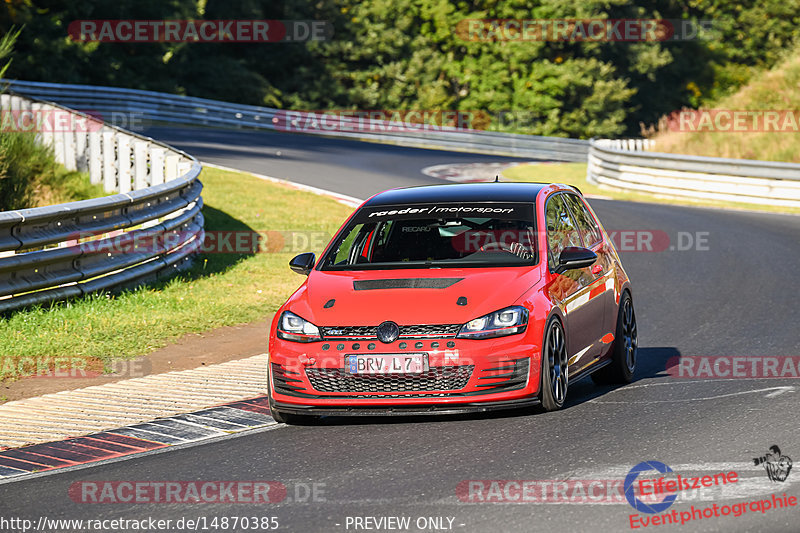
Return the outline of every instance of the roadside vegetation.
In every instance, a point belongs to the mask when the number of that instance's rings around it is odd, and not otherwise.
[[[576,186],[585,194],[620,200],[651,203],[713,207],[733,209],[742,209],[772,212],[800,214],[800,208],[751,204],[735,202],[728,202],[700,199],[696,200],[689,198],[672,198],[664,196],[629,191],[591,184],[586,180],[587,168],[587,163],[532,163],[511,167],[501,172],[504,178],[512,181],[531,182],[556,182]]]
[[[103,196],[104,192],[102,186],[91,184],[87,174],[68,171],[56,162],[51,148],[38,144],[33,133],[14,131],[6,126],[8,121],[2,120],[0,126],[0,211],[10,210],[49,205]],[[13,62],[12,57],[15,43],[21,31],[10,28],[0,39],[0,78],[3,78]],[[0,87],[0,93],[5,88]]]
[[[659,131],[650,136],[656,141],[655,151],[695,155],[780,161],[800,163],[800,132],[797,121],[787,123],[786,131],[704,131],[686,132],[670,131],[665,122],[661,123]],[[796,120],[800,115],[800,47],[790,57],[772,69],[758,75],[736,92],[705,107],[720,110],[757,111],[793,112]],[[779,124],[783,124],[783,115]]]
[[[140,0],[135,2],[18,0],[0,4],[0,34],[14,27],[24,27],[9,77],[26,80],[115,86],[168,92],[285,109],[438,110],[476,111],[494,116],[490,130],[587,138],[594,136],[639,136],[640,124],[652,125],[662,116],[683,107],[701,107],[735,91],[758,72],[776,65],[800,37],[800,0],[691,0],[661,1],[593,0],[574,2],[516,0],[469,2],[450,0],[404,0],[369,2],[358,0],[296,0],[292,2],[231,2]],[[333,38],[322,41],[247,44],[166,42],[136,43],[82,42],[69,37],[69,21],[116,19],[169,20],[260,19],[328,21],[334,29]],[[676,21],[678,40],[621,42],[613,38],[580,40],[517,38],[501,29],[469,23],[482,19],[553,21],[568,19],[659,19]],[[710,31],[680,32],[682,23],[712,22]]]
[[[99,197],[107,194],[101,185],[92,185],[86,173],[67,170],[55,160],[51,149],[37,143],[33,133],[7,132],[0,132],[0,211],[4,211],[57,204],[67,202]]]
[[[146,354],[175,340],[183,334],[207,331],[218,327],[252,322],[274,312],[301,282],[302,278],[288,268],[288,260],[297,253],[308,251],[321,252],[319,243],[325,244],[353,209],[325,197],[262,180],[247,174],[207,168],[202,171],[205,225],[206,232],[295,232],[291,234],[268,233],[267,253],[209,253],[200,255],[191,269],[163,283],[144,287],[117,295],[101,294],[44,307],[20,311],[0,319],[0,344],[3,354],[12,366],[0,369],[0,379],[14,377],[13,361],[22,358],[44,359],[66,356],[105,363],[121,358],[133,358]]]

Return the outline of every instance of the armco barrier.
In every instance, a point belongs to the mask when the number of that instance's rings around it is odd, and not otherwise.
[[[133,284],[145,280],[168,275],[187,265],[204,239],[200,174],[201,166],[196,159],[159,142],[97,121],[91,117],[52,103],[26,98],[12,94],[2,94],[0,98],[2,112],[54,112],[67,113],[82,121],[95,121],[94,127],[71,131],[38,130],[39,141],[53,147],[57,160],[69,168],[89,171],[93,183],[103,183],[107,192],[117,192],[110,196],[51,206],[0,212],[0,312]],[[129,243],[122,248],[120,242]]]
[[[703,157],[645,151],[653,146],[643,140],[591,140],[588,159],[587,178],[589,182],[613,187],[678,197],[698,198],[780,206],[800,207],[800,165],[780,162]]]
[[[429,148],[436,148],[563,161],[588,162],[587,179],[591,182],[617,188],[641,191],[678,197],[699,198],[793,207],[800,206],[800,165],[786,163],[701,157],[651,152],[652,143],[645,140],[582,140],[443,128],[439,131],[398,131],[374,133],[370,127],[364,128],[370,131],[317,131],[323,135]],[[118,88],[4,80],[18,93],[60,102],[73,108],[94,110],[102,114],[125,113],[133,114],[144,120],[176,124],[239,127],[274,130],[279,116],[285,119],[292,112],[154,92]],[[381,121],[366,121],[378,131],[388,123]]]
[[[114,113],[132,114],[142,120],[187,125],[242,127],[270,130],[276,130],[277,119],[291,113],[276,109],[147,91],[109,87],[1,80],[17,93],[58,102],[71,108],[91,110],[110,116]],[[529,158],[545,158],[549,160],[585,162],[588,151],[588,141],[575,139],[445,128],[438,131],[385,131],[387,122],[378,120],[366,120],[352,131],[307,131],[327,136],[379,142],[425,148],[435,148]]]

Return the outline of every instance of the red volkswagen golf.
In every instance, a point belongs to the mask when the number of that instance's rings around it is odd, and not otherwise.
[[[273,418],[279,422],[298,422],[320,415],[367,415],[449,413],[534,406],[547,411],[562,408],[570,383],[590,373],[596,382],[630,382],[634,373],[637,353],[637,330],[630,283],[614,247],[596,216],[577,189],[565,185],[522,183],[478,183],[414,187],[390,190],[369,198],[344,224],[318,260],[312,252],[299,255],[290,262],[291,269],[308,277],[277,312],[269,336],[268,395]]]

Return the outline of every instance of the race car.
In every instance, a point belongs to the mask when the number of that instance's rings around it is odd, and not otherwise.
[[[567,185],[501,182],[420,186],[394,189],[375,195],[361,205],[342,226],[318,260],[313,253],[302,253],[289,261],[290,269],[308,277],[276,314],[269,333],[268,400],[275,421],[300,424],[319,416],[454,413],[528,407],[544,412],[563,407],[570,383],[590,374],[598,383],[631,382],[637,359],[637,328],[630,282],[611,239],[578,189]]]

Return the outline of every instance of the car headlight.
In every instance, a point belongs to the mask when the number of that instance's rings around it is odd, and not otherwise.
[[[286,340],[298,342],[312,342],[322,340],[317,326],[293,313],[285,310],[281,315],[277,329],[277,337]]]
[[[524,332],[527,326],[529,313],[526,308],[519,306],[513,306],[486,315],[472,320],[462,326],[457,336],[459,338],[483,339],[492,338],[515,334]]]

